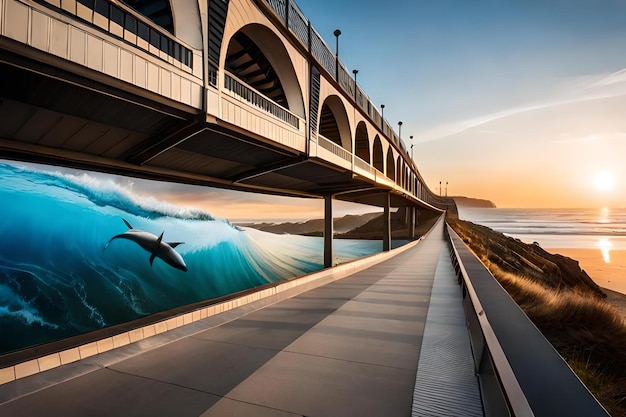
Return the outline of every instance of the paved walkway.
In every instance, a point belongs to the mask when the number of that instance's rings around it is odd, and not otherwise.
[[[3,391],[12,390],[18,396],[0,405],[0,416],[221,416],[251,416],[266,417],[289,416],[385,416],[430,415],[428,410],[436,410],[438,416],[449,415],[459,416],[458,411],[475,408],[450,408],[430,405],[428,395],[421,395],[418,388],[415,398],[425,407],[412,408],[416,376],[420,379],[420,368],[430,369],[430,382],[440,364],[432,349],[440,349],[436,343],[422,343],[428,315],[428,327],[448,323],[445,314],[437,320],[436,314],[429,311],[433,281],[438,295],[439,279],[452,280],[441,223],[420,244],[389,260],[346,278],[250,313],[240,318],[128,358],[68,379],[61,383],[52,383],[54,378],[63,379],[63,367],[8,384]],[[446,373],[447,385],[455,387],[455,374]],[[31,392],[19,397],[20,387],[27,385]],[[471,365],[458,374],[473,374]],[[459,330],[459,317],[455,315],[453,327]],[[480,400],[476,386],[471,401]],[[464,393],[459,400],[467,401]]]

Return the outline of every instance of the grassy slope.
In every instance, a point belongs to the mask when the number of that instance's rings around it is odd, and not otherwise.
[[[581,379],[613,416],[626,416],[626,325],[620,313],[604,301],[605,295],[573,259],[548,253],[536,244],[528,245],[485,227],[468,222],[457,220],[449,223],[470,248],[481,260],[576,372]]]

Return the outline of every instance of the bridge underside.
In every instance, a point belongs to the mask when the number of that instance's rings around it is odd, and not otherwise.
[[[219,120],[206,121],[205,115],[166,100],[145,90],[128,88],[124,90],[109,87],[81,69],[73,74],[14,54],[7,50],[0,50],[0,150],[3,157],[154,179],[288,196],[313,197],[332,195],[337,199],[383,207],[386,203],[388,190],[376,188],[370,180],[354,176],[351,171],[310,159],[304,154],[268,141]],[[418,201],[411,202],[404,196],[391,193],[391,206],[419,205]]]

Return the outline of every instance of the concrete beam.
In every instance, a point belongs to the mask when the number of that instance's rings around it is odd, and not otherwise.
[[[328,268],[333,266],[333,236],[334,232],[333,227],[333,222],[332,203],[333,197],[330,193],[324,196],[324,208],[325,206],[324,215],[324,267]]]
[[[386,193],[385,198],[384,210],[383,221],[383,251],[391,251],[391,229],[390,206],[390,193]]]

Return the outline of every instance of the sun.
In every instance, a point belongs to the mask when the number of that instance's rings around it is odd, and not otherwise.
[[[600,171],[595,174],[593,181],[594,188],[600,191],[609,192],[614,190],[615,184],[615,177],[611,172],[607,171]]]

